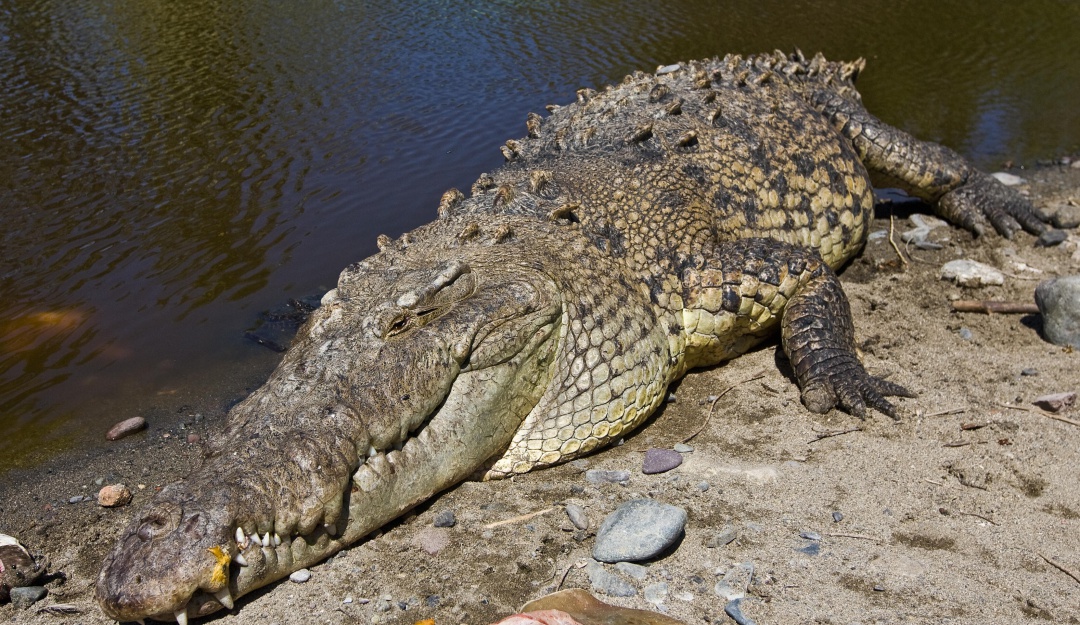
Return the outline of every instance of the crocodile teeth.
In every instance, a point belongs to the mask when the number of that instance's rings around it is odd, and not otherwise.
[[[337,534],[337,528],[335,523],[331,523],[324,526],[325,530],[328,535],[333,536]]]
[[[261,540],[263,547],[270,547],[272,543],[270,532],[266,532],[263,536]]]
[[[280,546],[282,542],[281,538],[279,534],[275,532],[273,535],[273,543],[275,547]]]
[[[237,553],[233,560],[235,562],[241,566],[244,567],[248,566],[248,562],[241,553]]]
[[[179,625],[188,625],[188,618],[186,608],[186,606],[176,611],[174,615],[178,624]]]
[[[234,602],[232,597],[228,588],[227,587],[213,593],[218,602],[228,610],[232,610],[234,606]]]
[[[375,446],[369,446],[368,452],[367,453],[369,458],[375,457],[378,453],[378,451],[373,447]]]
[[[236,541],[238,545],[246,545],[248,540],[242,528],[238,526],[236,529],[235,534]]]

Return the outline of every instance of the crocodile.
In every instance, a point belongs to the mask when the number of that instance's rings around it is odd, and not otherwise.
[[[95,590],[103,613],[118,620],[186,620],[234,607],[234,599],[330,556],[365,537],[411,508],[463,480],[502,478],[567,461],[617,441],[646,420],[665,399],[668,386],[691,369],[735,358],[778,330],[804,405],[815,414],[838,408],[861,418],[871,409],[898,418],[889,396],[914,397],[905,386],[867,373],[857,354],[850,308],[835,272],[862,249],[873,214],[873,183],[897,186],[926,201],[938,215],[974,233],[1044,232],[1046,218],[1025,199],[944,146],[916,139],[867,113],[853,84],[865,61],[833,62],[795,52],[707,59],[633,73],[615,87],[579,90],[575,101],[526,118],[527,137],[501,146],[507,163],[474,182],[469,196],[453,188],[441,196],[435,221],[397,237],[378,236],[379,252],[344,269],[267,382],[229,411],[223,432],[212,440],[204,461],[186,479],[164,487],[131,522],[105,560]]]

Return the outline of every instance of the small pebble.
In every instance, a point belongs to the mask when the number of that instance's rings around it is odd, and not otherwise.
[[[712,536],[704,543],[707,548],[716,548],[724,546],[734,541],[738,535],[736,528],[730,525],[727,525],[717,533]]]
[[[1080,206],[1074,206],[1066,204],[1062,204],[1057,206],[1055,211],[1051,214],[1051,223],[1055,228],[1064,229],[1071,229],[1080,226]]]
[[[1077,392],[1062,392],[1053,394],[1041,396],[1033,400],[1032,403],[1041,408],[1050,412],[1058,412],[1065,408],[1071,407],[1076,402]]]
[[[187,435],[187,439],[186,439],[189,444],[194,444],[199,443],[201,439],[199,435],[194,433],[192,433]]]
[[[820,533],[811,531],[804,531],[800,533],[800,537],[808,540],[815,541],[819,541],[823,538]]]
[[[649,571],[648,567],[628,562],[617,562],[614,566],[616,570],[638,581],[644,580],[647,576]]]
[[[1080,275],[1072,275],[1044,281],[1038,284],[1035,291],[1035,300],[1043,319],[1043,332],[1046,339],[1057,345],[1080,348]]]
[[[619,597],[631,597],[637,595],[637,591],[631,584],[608,571],[598,562],[593,561],[589,563],[586,569],[592,587],[599,592],[610,596]]]
[[[102,507],[118,507],[126,505],[132,501],[132,494],[128,488],[123,484],[114,484],[105,486],[101,488],[97,496],[98,502]]]
[[[107,432],[106,439],[110,441],[115,441],[139,431],[146,427],[147,423],[143,417],[132,417],[116,424]]]
[[[587,530],[589,526],[589,520],[584,510],[580,505],[574,504],[567,504],[565,510],[568,517],[574,527],[580,530]]]
[[[674,451],[681,453],[690,453],[694,451],[694,449],[692,446],[685,443],[678,443],[673,446]]]
[[[1038,371],[1034,368],[1025,368],[1021,370],[1021,376],[1038,376]]]
[[[434,527],[443,528],[448,528],[456,526],[456,517],[454,511],[447,509],[449,510],[444,510],[437,514],[433,523]]]
[[[834,511],[831,515],[833,522],[837,523],[841,522],[844,518],[843,512],[838,511]]]
[[[47,596],[48,592],[46,588],[41,586],[28,586],[26,587],[12,588],[10,591],[10,600],[14,608],[21,610],[26,609]]]
[[[658,68],[655,75],[662,75],[678,71],[682,67],[678,64],[671,64],[673,65],[668,65]]]
[[[1025,183],[1024,179],[1016,175],[1005,172],[996,172],[991,175],[1004,185],[1009,186],[1017,186]]]
[[[622,470],[615,470],[611,471],[607,470],[592,469],[585,472],[587,482],[592,484],[613,483],[617,483],[625,486],[630,480],[630,472]]]
[[[995,268],[980,262],[964,259],[950,261],[942,266],[940,275],[942,279],[954,281],[963,286],[1004,285],[1004,274]]]
[[[648,498],[629,501],[621,505],[606,518],[598,530],[593,550],[593,558],[603,562],[636,561],[647,560],[658,555],[675,543],[682,534],[688,516],[684,509]]]
[[[706,481],[701,481],[696,485],[698,489],[702,492],[705,492],[709,490],[710,486],[710,484]]]
[[[656,474],[669,471],[681,465],[683,459],[681,454],[671,449],[653,448],[647,450],[644,456],[642,470],[643,474]]]
[[[311,576],[311,572],[307,569],[302,569],[295,571],[289,575],[290,582],[291,581],[299,584],[307,582]]]
[[[655,605],[659,605],[663,603],[667,596],[669,591],[669,584],[665,582],[658,582],[647,586],[644,588],[643,593],[645,600],[650,603]]]
[[[962,339],[968,341],[972,340],[973,334],[971,330],[965,327],[963,327],[958,330],[958,336]]]

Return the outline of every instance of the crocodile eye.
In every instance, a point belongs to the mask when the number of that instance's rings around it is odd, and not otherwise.
[[[413,317],[410,313],[406,313],[400,315],[391,323],[386,332],[387,337],[393,336],[403,332],[410,326],[410,322]]]

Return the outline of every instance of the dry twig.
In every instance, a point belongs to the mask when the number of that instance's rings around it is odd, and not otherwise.
[[[822,432],[818,432],[815,439],[808,441],[808,445],[821,440],[827,438],[843,435],[850,433],[861,431],[862,427],[855,427],[844,430]]]
[[[1049,564],[1066,574],[1079,583],[1080,583],[1080,574],[1052,560],[1043,554],[1038,552],[1037,552],[1040,557]]]
[[[1053,414],[1040,409],[1014,405],[1000,402],[995,402],[995,405],[1005,408],[1027,412],[1031,412],[1036,413],[1048,418],[1077,426],[1080,426],[1080,421]]]
[[[481,526],[485,529],[493,529],[505,525],[526,521],[538,516],[548,513],[556,509],[555,506],[542,510],[495,522]]]
[[[923,418],[930,418],[940,416],[950,415],[955,414],[959,414],[967,411],[967,407],[966,406],[962,407],[959,407],[941,410],[930,413],[923,415]]]
[[[897,245],[894,240],[894,231],[895,227],[894,220],[894,215],[890,211],[890,226],[888,239],[890,244],[899,258],[905,268],[908,266],[908,262]]]
[[[731,385],[713,398],[706,419],[698,429],[682,441],[683,444],[688,443],[706,428],[712,417],[716,405],[721,398],[729,392],[738,386],[764,377],[767,373],[767,369],[762,369],[751,376],[734,384]]]
[[[1038,314],[1039,310],[1036,304],[1027,302],[983,300],[957,300],[952,302],[952,308],[954,312],[969,312],[991,314],[991,313],[1006,314]]]
[[[999,525],[992,520],[982,515],[976,513],[972,513],[960,511],[957,511],[957,514],[975,517],[983,520],[995,526]]]
[[[832,537],[857,539],[874,541],[875,542],[883,542],[883,540],[879,538],[874,537],[865,535],[845,533],[825,533],[824,535]]]

